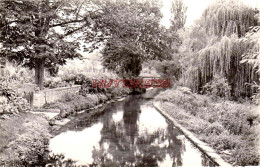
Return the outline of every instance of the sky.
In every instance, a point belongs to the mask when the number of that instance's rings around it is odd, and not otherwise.
[[[203,12],[210,4],[214,2],[214,0],[183,0],[183,1],[188,8],[187,11],[187,16],[186,25],[184,26],[189,26],[193,24],[195,20],[199,19]],[[170,9],[172,0],[162,0],[163,2],[163,6],[161,10],[161,13],[162,11],[164,17],[163,18],[161,21],[161,24],[167,27],[170,25],[169,19],[170,17]],[[252,7],[255,7],[260,9],[260,0],[240,0],[244,3]]]

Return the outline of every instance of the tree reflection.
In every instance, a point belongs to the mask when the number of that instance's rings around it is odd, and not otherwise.
[[[94,148],[92,152],[94,161],[90,166],[158,166],[166,161],[166,157],[167,155],[171,158],[168,160],[172,166],[181,166],[182,162],[181,155],[185,148],[181,140],[175,138],[179,135],[178,131],[173,129],[173,126],[169,126],[165,129],[157,129],[153,132],[139,132],[139,122],[141,110],[140,103],[142,103],[141,99],[135,96],[130,96],[129,100],[126,100],[122,108],[123,112],[122,121],[116,121],[112,118],[114,113],[108,112],[104,115],[102,119],[103,125],[101,132],[101,139],[99,143],[99,148]]]

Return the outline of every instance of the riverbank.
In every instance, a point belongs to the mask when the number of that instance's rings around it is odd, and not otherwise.
[[[104,101],[104,102],[93,105],[93,107],[76,111],[75,111],[72,113],[67,113],[66,117],[61,117],[63,116],[59,114],[51,119],[49,121],[51,126],[50,131],[52,135],[57,135],[65,131],[67,131],[67,126],[71,126],[71,124],[73,124],[80,118],[84,119],[84,124],[87,124],[93,121],[91,120],[103,114],[105,111],[106,106],[110,104],[111,103],[116,103],[116,102],[124,100],[127,95],[122,95],[122,96],[109,100]],[[73,107],[73,103],[69,103],[65,105],[70,105],[70,107]],[[84,105],[86,103],[85,101]]]
[[[90,95],[79,100],[79,95],[75,95],[69,100],[62,102],[61,100],[56,104],[65,108],[67,108],[63,106],[68,106],[68,109],[73,109],[73,107],[82,106],[83,102],[84,104],[88,103],[90,104],[87,109],[80,110],[80,108],[73,112],[66,110],[56,114],[59,114],[52,118],[47,116],[50,114],[55,114],[50,112],[42,113],[44,112],[30,112],[20,113],[15,115],[11,115],[8,119],[0,119],[0,161],[0,165],[9,166],[39,166],[44,165],[47,163],[51,163],[53,158],[57,158],[54,163],[61,160],[57,154],[52,157],[49,156],[49,140],[53,134],[59,133],[63,130],[65,130],[61,128],[66,124],[75,116],[80,116],[81,113],[85,118],[88,118],[86,122],[99,115],[103,113],[104,111],[105,104],[123,100],[126,95],[128,94],[124,93],[119,96],[115,96],[111,99],[106,98],[101,102],[99,97],[104,97],[104,95],[102,96],[95,94]],[[75,106],[75,101],[79,102]],[[89,96],[96,97],[91,99]],[[62,115],[65,111],[66,115]]]
[[[9,119],[0,119],[0,166],[40,166],[43,162],[48,156],[48,143],[51,136],[49,132],[49,122],[44,116],[28,112],[26,113],[20,113],[16,115],[12,115]]]
[[[80,92],[79,94],[66,94],[58,101],[57,102],[44,105],[44,110],[54,111],[54,110],[58,111],[58,114],[50,120],[50,125],[63,125],[65,124],[70,120],[66,118],[68,118],[78,114],[86,112],[90,115],[95,115],[97,109],[100,108],[104,107],[104,105],[108,103],[112,103],[118,101],[124,97],[131,93],[129,89],[123,88],[112,91],[104,91],[104,92],[89,94],[91,93],[84,93]],[[99,114],[99,112],[96,113]]]
[[[32,166],[41,165],[48,155],[48,143],[50,138],[49,127],[49,123],[47,119],[42,115],[34,114],[30,112],[30,106],[25,99],[22,98],[20,94],[15,91],[15,88],[9,80],[4,79],[0,79],[0,166]]]
[[[260,119],[258,113],[251,112],[255,106],[248,104],[241,104],[229,101],[225,101],[221,99],[216,100],[209,97],[192,93],[184,89],[178,89],[174,90],[172,89],[160,93],[155,99],[155,101],[160,103],[161,108],[180,124],[188,130],[195,134],[198,139],[207,143],[217,151],[221,156],[225,160],[233,165],[237,165],[241,166],[248,165],[259,165],[259,152],[257,148],[260,140],[257,129],[259,127]]]
[[[81,90],[80,94],[66,94],[63,99],[55,103],[49,104],[44,107],[51,109],[27,109],[30,105],[26,103],[27,111],[22,110],[19,112],[12,112],[12,108],[1,113],[0,126],[0,165],[9,166],[34,166],[44,164],[54,157],[50,157],[48,151],[48,143],[52,132],[58,129],[70,121],[69,116],[76,115],[83,113],[90,119],[95,116],[102,113],[101,108],[107,103],[119,101],[130,93],[130,90],[125,88],[120,88],[118,89],[100,90],[97,92],[92,92]],[[3,106],[7,105],[7,99]],[[20,109],[24,106],[19,105]]]

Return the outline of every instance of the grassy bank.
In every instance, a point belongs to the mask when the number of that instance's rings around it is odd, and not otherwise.
[[[79,111],[90,109],[92,109],[96,106],[100,104],[102,104],[109,100],[112,100],[118,97],[121,97],[130,93],[130,89],[128,88],[121,87],[115,88],[109,88],[99,89],[95,88],[96,91],[92,92],[91,90],[90,92],[89,86],[82,86],[80,91],[79,94],[73,94],[75,95],[70,94],[66,94],[58,101],[54,103],[47,104],[43,107],[46,109],[60,109],[60,112],[56,119],[65,118]]]
[[[160,101],[164,110],[182,125],[192,132],[201,140],[207,143],[219,152],[223,158],[234,165],[259,165],[259,153],[257,148],[260,140],[257,128],[259,128],[260,119],[258,114],[251,112],[254,106],[249,104],[241,104],[229,101],[225,101],[221,99],[216,100],[206,96],[191,93],[183,89],[180,88],[176,90],[168,90],[160,93],[155,99],[156,101]]]
[[[40,166],[43,162],[48,156],[48,143],[50,136],[48,129],[49,125],[48,121],[43,117],[37,114],[37,115],[29,113],[19,113],[19,115],[14,115],[8,119],[3,120],[2,118],[0,121],[0,165],[7,166]]]
[[[32,166],[41,165],[44,160],[48,157],[48,142],[50,137],[49,130],[49,122],[43,117],[39,115],[35,115],[29,112],[30,108],[26,100],[22,98],[20,94],[17,92],[13,82],[8,78],[0,78],[0,166]]]

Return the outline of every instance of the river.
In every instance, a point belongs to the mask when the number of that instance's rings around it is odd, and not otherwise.
[[[129,95],[125,100],[107,105],[103,114],[93,119],[87,123],[82,116],[72,121],[73,123],[64,131],[58,134],[50,140],[50,144],[49,146],[53,153],[58,154],[62,153],[65,157],[75,161],[76,165],[97,166],[144,166],[148,167],[153,166],[167,167],[176,166],[213,166],[213,163],[203,154],[187,139],[183,136],[181,132],[176,128],[155,109],[152,104],[152,98],[158,93],[158,89],[148,90],[145,94],[139,95]]]

